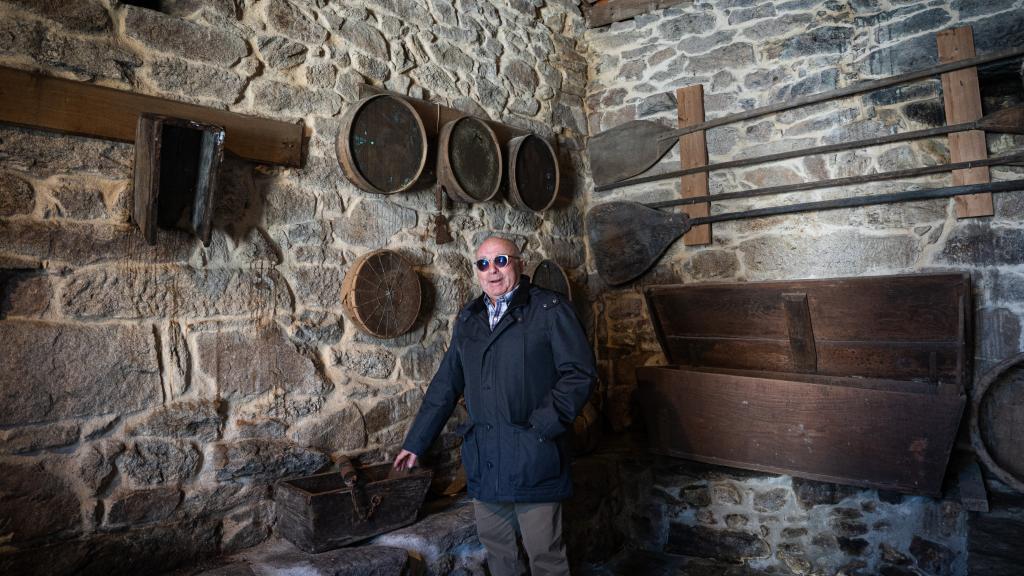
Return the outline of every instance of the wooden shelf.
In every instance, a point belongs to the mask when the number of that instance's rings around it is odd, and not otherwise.
[[[304,127],[301,122],[295,124],[256,117],[93,85],[4,67],[0,67],[0,122],[134,143],[139,114],[146,113],[182,118],[223,127],[226,131],[225,148],[240,157],[260,163],[300,167],[302,160],[302,142]]]

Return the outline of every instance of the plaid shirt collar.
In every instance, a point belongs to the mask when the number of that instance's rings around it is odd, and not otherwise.
[[[493,303],[489,297],[484,293],[483,297],[488,314],[489,326],[492,331],[507,311],[509,303],[519,287],[518,282],[511,290],[501,296]]]

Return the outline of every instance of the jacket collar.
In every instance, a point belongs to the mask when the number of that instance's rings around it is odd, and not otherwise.
[[[508,306],[508,311],[518,307],[526,305],[530,299],[530,291],[531,285],[529,276],[521,275],[519,280],[519,284],[513,297]],[[467,309],[472,315],[481,314],[486,314],[486,306],[485,302],[486,294],[482,294],[481,296],[473,300],[469,305]]]

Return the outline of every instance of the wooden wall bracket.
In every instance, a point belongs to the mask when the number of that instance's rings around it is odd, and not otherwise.
[[[806,293],[785,293],[781,295],[784,306],[790,346],[796,371],[807,373],[817,373],[817,354],[808,301]]]
[[[256,117],[64,79],[4,67],[0,67],[0,122],[126,142],[135,142],[138,117],[144,113],[188,119],[197,122],[223,127],[226,133],[225,148],[237,156],[260,163],[300,167],[302,163],[303,122],[291,123]]]
[[[678,126],[683,127],[705,122],[703,84],[676,89]],[[706,166],[708,162],[706,142],[706,132],[702,130],[679,137],[680,163],[682,169]],[[681,177],[681,197],[707,196],[709,192],[709,176],[707,171]],[[711,224],[704,224],[692,227],[683,237],[684,245],[706,245],[712,242]],[[691,218],[707,217],[710,213],[710,202],[685,206],[684,211]]]
[[[950,125],[978,120],[982,117],[982,109],[977,68],[974,67],[941,74],[946,123]],[[973,58],[975,54],[972,29],[970,25],[937,32],[937,45],[940,62],[946,63]],[[987,158],[985,133],[979,129],[965,132],[949,134],[948,138],[951,162],[960,162]],[[955,197],[957,218],[989,216],[994,214],[993,200],[991,193]],[[952,171],[953,186],[991,182],[988,166],[976,168]]]

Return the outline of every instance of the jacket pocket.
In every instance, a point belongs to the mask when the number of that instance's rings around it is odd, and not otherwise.
[[[463,439],[461,451],[462,462],[466,472],[467,481],[472,482],[476,481],[479,468],[478,450],[473,422],[467,422],[457,427],[455,433]]]
[[[561,456],[556,442],[545,440],[532,429],[523,430],[515,429],[517,455],[516,462],[517,462],[519,486],[525,488],[534,487],[561,477]]]

